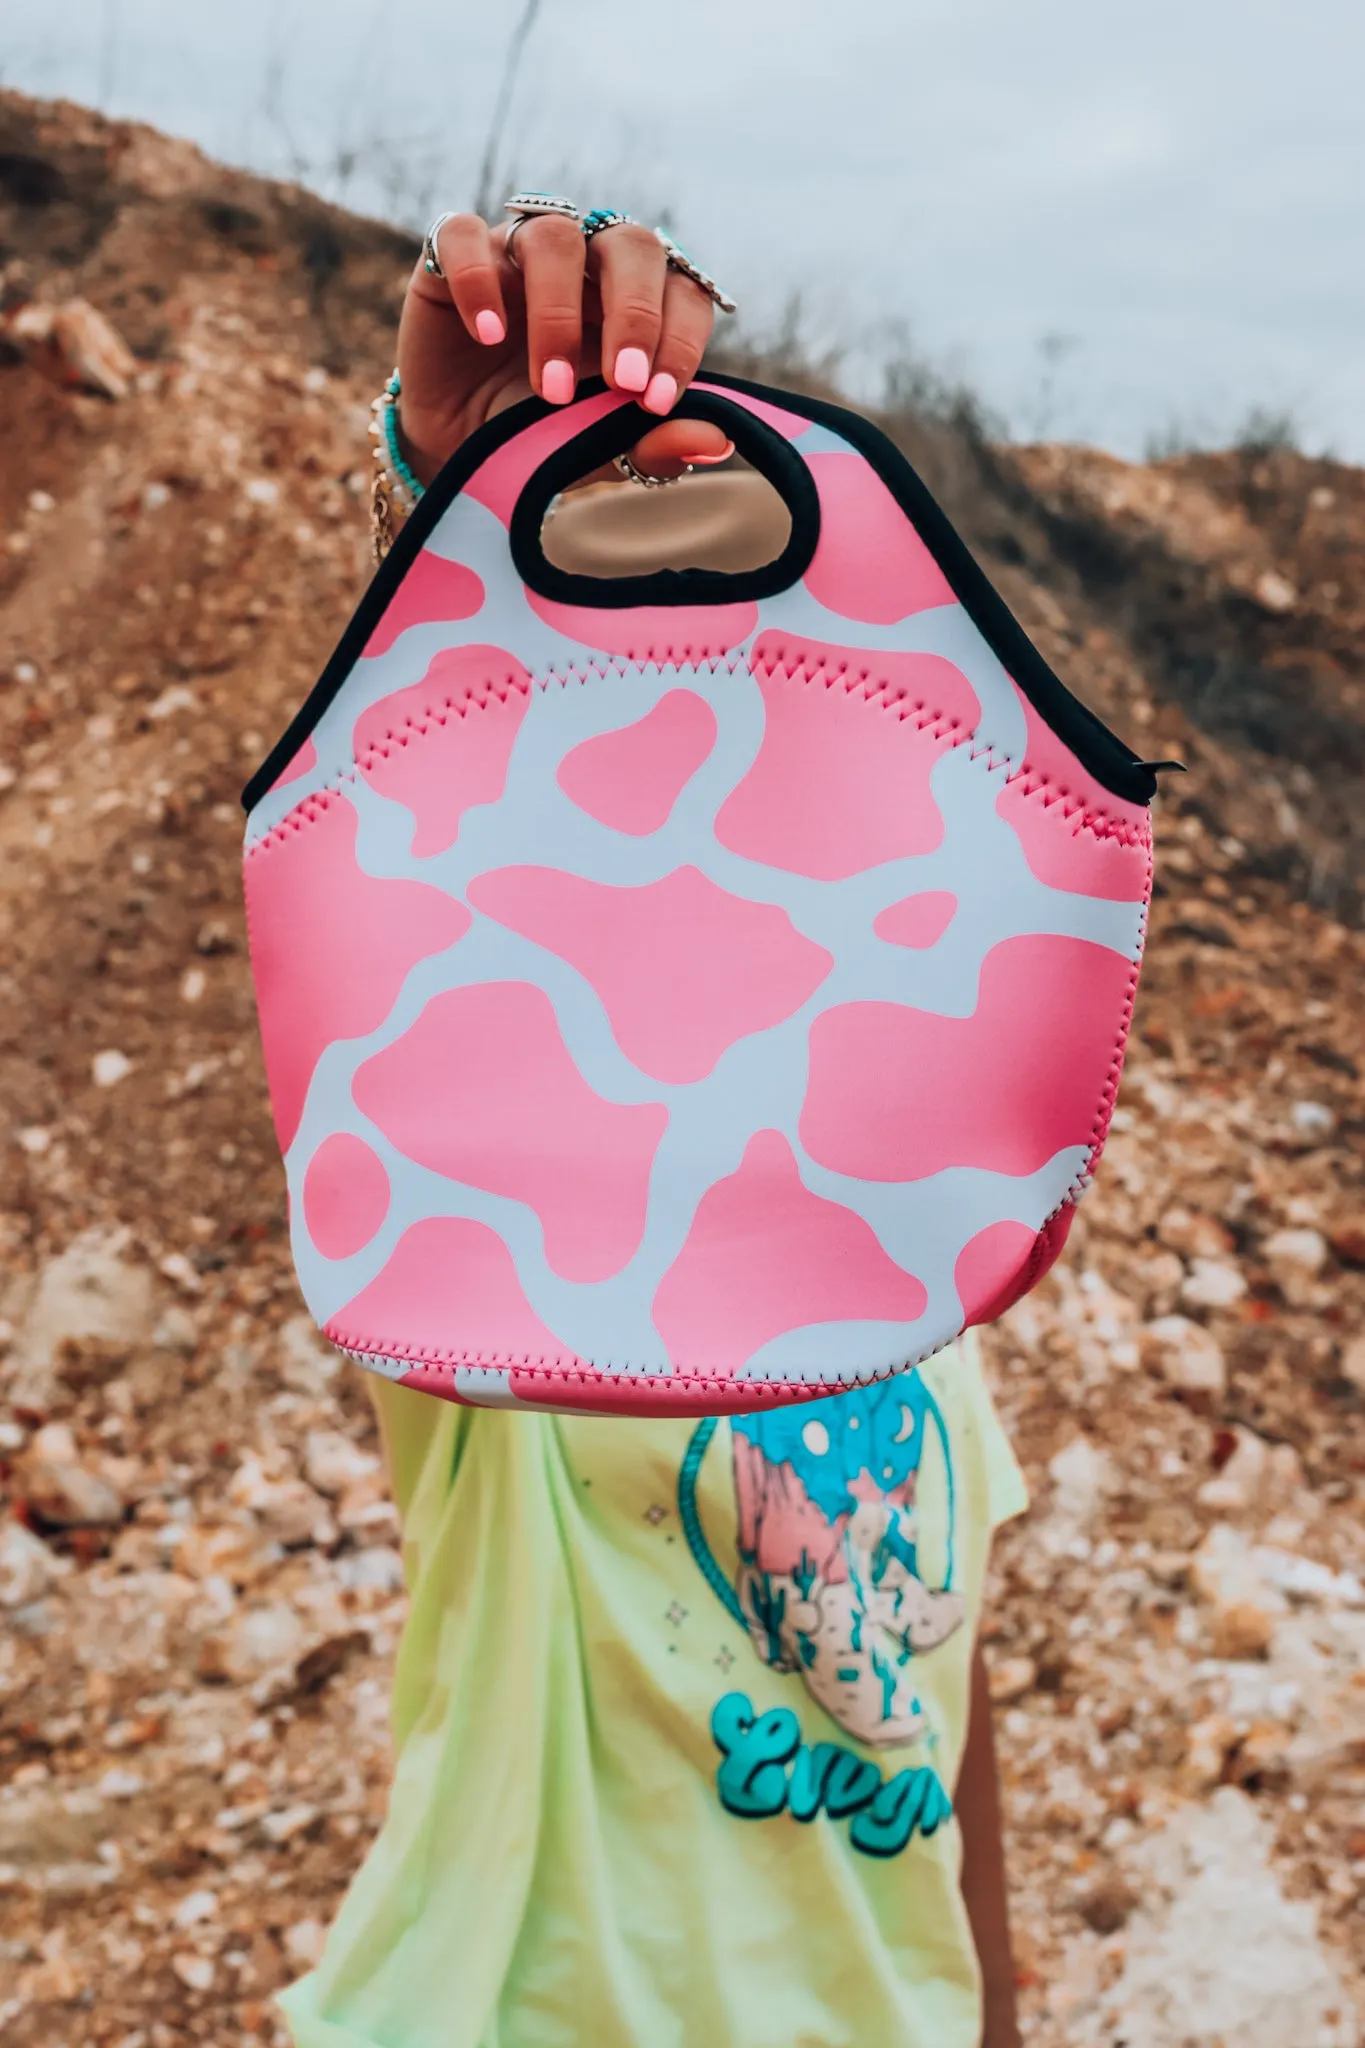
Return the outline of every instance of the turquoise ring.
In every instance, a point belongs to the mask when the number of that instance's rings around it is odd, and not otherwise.
[[[582,228],[585,240],[589,241],[596,235],[616,225],[635,224],[634,217],[625,211],[613,208],[595,207],[583,217]]]

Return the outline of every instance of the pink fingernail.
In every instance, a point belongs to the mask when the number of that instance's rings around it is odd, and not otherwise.
[[[668,373],[658,372],[650,379],[642,400],[644,408],[657,414],[667,414],[677,399],[678,388],[677,379]]]
[[[717,465],[727,461],[735,454],[735,444],[728,439],[723,449],[717,453],[705,454],[694,454],[686,458],[692,465],[701,467]]]
[[[505,339],[506,333],[505,323],[496,312],[490,309],[482,309],[476,316],[474,325],[477,336],[481,343],[491,346],[499,344]]]
[[[614,368],[614,381],[623,390],[634,392],[644,392],[650,380],[650,361],[643,349],[633,346],[622,349],[616,356]]]
[[[542,396],[551,404],[564,405],[571,401],[574,395],[576,380],[572,365],[565,359],[552,359],[544,365],[542,373]]]

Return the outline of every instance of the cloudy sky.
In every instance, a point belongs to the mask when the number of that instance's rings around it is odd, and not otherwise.
[[[504,172],[536,184],[568,180],[582,200],[672,211],[683,239],[731,287],[755,329],[774,324],[795,291],[811,338],[843,349],[852,388],[870,390],[879,365],[905,345],[973,384],[1016,434],[1090,439],[1134,455],[1154,436],[1230,437],[1254,407],[1292,415],[1306,444],[1365,461],[1365,15],[1361,0],[1028,0],[686,0],[671,9],[612,0],[544,0],[509,116]],[[269,171],[304,165],[310,182],[369,210],[410,214],[467,201],[475,185],[508,33],[523,0],[241,0],[213,9],[181,0],[44,0],[40,9],[0,3],[0,80],[91,101],[189,135],[216,153]]]

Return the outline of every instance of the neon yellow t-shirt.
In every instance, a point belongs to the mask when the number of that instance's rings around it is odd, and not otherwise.
[[[986,1392],[970,1340],[894,1381],[766,1416],[700,1424],[476,1412],[384,1385],[377,1395],[405,1532],[412,1607],[398,1658],[394,1705],[396,1772],[388,1819],[344,1902],[319,1966],[282,1999],[299,2048],[862,2048],[977,2048],[981,2023],[977,1963],[958,1884],[960,1843],[950,1804],[965,1737],[971,1651],[992,1527],[1026,1505],[1023,1482]]]

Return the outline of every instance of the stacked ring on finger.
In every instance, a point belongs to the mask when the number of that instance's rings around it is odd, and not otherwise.
[[[594,237],[607,229],[620,225],[637,225],[634,217],[624,210],[596,206],[583,218],[582,229],[585,241],[590,242]]]
[[[581,219],[581,212],[576,202],[566,196],[527,190],[514,193],[504,203],[503,212],[530,217],[553,214],[570,219],[577,224]]]
[[[581,212],[576,202],[564,196],[530,191],[517,192],[504,202],[504,212],[513,216],[504,239],[503,252],[514,268],[521,269],[513,246],[516,234],[529,220],[547,216],[565,218],[577,225],[581,223]]]
[[[657,228],[653,231],[664,248],[669,267],[686,276],[706,294],[720,310],[733,315],[737,310],[736,303],[709,274],[704,271],[664,229]]]
[[[439,234],[447,221],[459,217],[455,211],[447,210],[437,215],[425,233],[421,252],[424,269],[429,274],[444,281],[445,273],[440,263],[437,246]]]
[[[674,476],[657,475],[640,469],[627,451],[613,457],[613,464],[626,480],[647,489],[664,487],[681,482],[685,476],[694,474],[694,465],[690,462],[685,464],[681,472]]]

